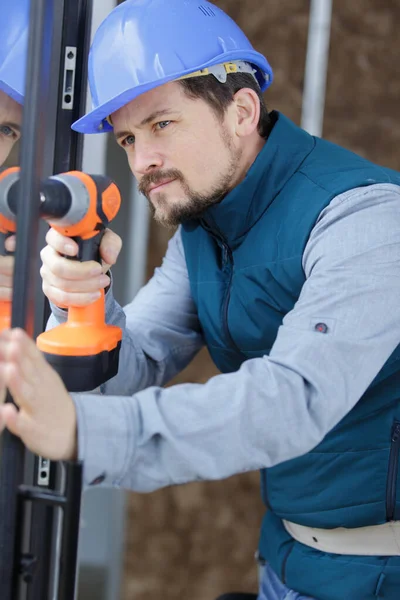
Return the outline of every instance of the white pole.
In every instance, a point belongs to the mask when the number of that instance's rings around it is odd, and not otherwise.
[[[85,491],[83,501],[79,553],[79,599],[94,598],[102,598],[102,600],[115,600],[121,596],[121,581],[123,572],[124,535],[126,527],[126,493],[121,490],[109,488],[103,489],[89,489]],[[109,135],[85,135],[83,155],[83,171],[93,174],[111,174],[107,172],[107,159],[109,144]],[[93,4],[92,27],[92,38],[101,23],[114,8],[117,4],[117,0],[96,0]],[[91,110],[91,101],[88,89],[87,104],[87,110]]]
[[[332,0],[311,0],[307,53],[306,60],[301,126],[312,135],[318,136],[322,136],[325,99],[326,83],[328,66],[332,9]]]

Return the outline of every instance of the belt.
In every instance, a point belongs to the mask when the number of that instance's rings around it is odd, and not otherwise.
[[[288,532],[296,541],[323,552],[345,555],[374,556],[400,556],[400,521],[393,521],[378,525],[355,528],[345,528],[323,529],[310,527],[283,520],[283,524]]]

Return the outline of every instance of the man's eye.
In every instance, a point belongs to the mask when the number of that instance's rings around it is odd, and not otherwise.
[[[123,145],[124,147],[133,145],[135,141],[135,137],[132,135],[130,135],[123,139],[123,140],[121,143],[122,147]]]
[[[4,125],[0,125],[0,133],[6,137],[13,138],[11,139],[15,139],[17,138],[17,134],[15,133],[13,129],[12,129],[8,126]]]
[[[159,127],[159,129],[164,129],[172,122],[170,121],[163,121],[156,124],[156,127]]]

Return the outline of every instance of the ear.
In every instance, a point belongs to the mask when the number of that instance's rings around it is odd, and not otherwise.
[[[236,93],[233,100],[234,100],[236,112],[236,119],[235,128],[236,134],[240,137],[245,137],[257,130],[260,116],[260,101],[256,92],[249,88],[243,88]]]

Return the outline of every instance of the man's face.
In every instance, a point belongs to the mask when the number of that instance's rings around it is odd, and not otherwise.
[[[179,84],[173,81],[144,94],[119,110],[112,115],[115,136],[119,144],[125,149],[132,172],[139,182],[139,189],[147,198],[156,220],[164,225],[173,227],[190,218],[199,217],[205,209],[219,201],[234,187],[241,155],[241,151],[230,128],[228,119],[219,118],[209,105],[202,100],[188,98]]]
[[[0,167],[4,164],[14,145],[20,137],[20,133],[22,118],[22,107],[14,100],[0,90]]]

